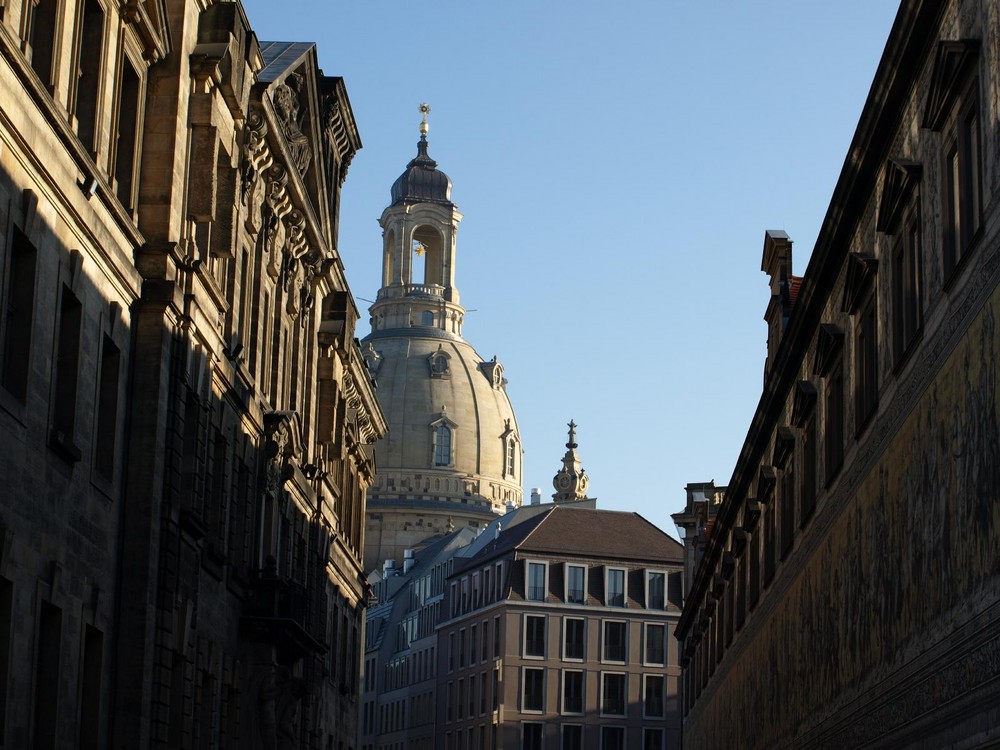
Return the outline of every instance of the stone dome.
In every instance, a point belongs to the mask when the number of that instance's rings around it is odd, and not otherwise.
[[[452,184],[450,178],[443,172],[437,169],[437,163],[429,157],[426,137],[422,137],[418,143],[418,155],[408,163],[406,170],[400,175],[391,187],[391,205],[402,202],[415,203],[423,202],[450,203]]]
[[[486,361],[462,338],[415,326],[402,336],[399,331],[377,332],[365,339],[362,345],[377,384],[377,393],[390,427],[388,435],[376,445],[377,478],[371,491],[371,498],[455,503],[454,513],[469,511],[489,516],[503,512],[507,502],[521,503],[520,448],[515,415],[506,391],[502,365],[495,359]]]

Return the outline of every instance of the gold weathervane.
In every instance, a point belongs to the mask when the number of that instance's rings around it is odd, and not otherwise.
[[[422,120],[420,126],[420,134],[425,137],[429,129],[429,126],[427,120],[427,116],[431,111],[430,107],[425,101],[419,105],[418,110],[422,116]]]

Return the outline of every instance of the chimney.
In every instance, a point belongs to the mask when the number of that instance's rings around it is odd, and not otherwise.
[[[541,503],[541,499],[540,488],[532,488],[530,495],[530,505],[538,505]]]
[[[391,575],[395,575],[395,559],[386,559],[383,564],[383,579],[390,577]]]
[[[766,230],[765,235],[761,270],[769,275],[770,296],[764,318],[768,326],[767,353],[765,365],[765,381],[769,373],[791,311],[791,303],[790,290],[792,278],[792,241],[783,230]]]
[[[411,547],[404,550],[403,571],[404,575],[410,571],[415,564],[414,551]]]

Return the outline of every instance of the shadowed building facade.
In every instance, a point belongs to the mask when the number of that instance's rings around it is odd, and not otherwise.
[[[790,277],[792,242],[782,231],[765,233],[762,269],[771,279],[768,352],[763,393],[687,597],[676,635],[683,643],[685,748],[993,748],[1000,739],[1000,679],[1000,405],[996,364],[1000,345],[1000,10],[994,1],[903,1],[803,280]]]
[[[522,448],[516,420],[507,393],[503,367],[495,356],[485,361],[462,336],[465,310],[460,303],[456,282],[458,225],[463,217],[451,199],[451,182],[428,153],[426,116],[416,156],[392,186],[391,201],[379,220],[383,230],[382,285],[370,310],[372,331],[361,343],[390,427],[388,436],[375,446],[380,474],[368,492],[365,561],[366,570],[379,569],[387,558],[400,565],[405,550],[430,537],[463,525],[481,529],[510,505],[521,505]]]
[[[0,745],[6,747],[201,747],[206,748],[355,747],[365,582],[362,573],[364,493],[374,474],[373,444],[386,429],[354,332],[357,315],[335,244],[341,185],[360,142],[343,81],[322,75],[313,44],[258,43],[239,3],[150,0],[123,3],[8,0],[0,9],[0,449]]]

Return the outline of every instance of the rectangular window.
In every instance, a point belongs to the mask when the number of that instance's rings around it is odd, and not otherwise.
[[[586,566],[571,565],[567,565],[567,585],[566,598],[567,602],[572,603],[581,604],[585,603],[585,592],[586,570]]]
[[[533,601],[544,601],[545,597],[545,583],[546,567],[544,563],[529,562],[527,565],[528,571],[528,584],[527,599]]]
[[[109,480],[113,477],[115,465],[115,453],[118,415],[119,383],[121,364],[121,355],[118,348],[109,336],[104,334],[101,355],[101,366],[97,398],[97,414],[96,418],[97,432],[95,438],[95,470]]]
[[[607,606],[621,607],[625,607],[625,571],[622,569],[610,568],[607,571],[607,589],[606,602]]]
[[[536,711],[540,712],[544,711],[544,680],[545,670],[540,668],[524,668],[523,673],[523,686],[522,711]]]
[[[103,633],[88,624],[85,628],[83,647],[83,658],[80,681],[82,686],[79,713],[78,747],[82,750],[97,750],[99,746],[102,686],[103,656]]]
[[[626,705],[626,675],[619,673],[602,673],[602,690],[601,711],[602,715],[624,716]]]
[[[500,616],[496,616],[494,619],[493,628],[493,649],[495,658],[499,658],[501,653],[501,639]]]
[[[800,485],[800,525],[804,526],[813,513],[816,503],[816,486],[817,456],[815,417],[810,417],[804,424],[802,430],[802,459]]]
[[[662,610],[665,606],[665,585],[666,577],[664,572],[647,572],[647,608]]]
[[[661,675],[643,675],[644,684],[643,707],[644,717],[649,718],[661,718],[665,716],[665,677]]]
[[[643,728],[643,743],[642,750],[663,750],[663,730],[659,729]]]
[[[780,524],[780,544],[781,558],[784,559],[792,547],[794,541],[795,523],[795,491],[794,456],[789,456],[785,462],[781,476],[781,484],[779,490],[779,497],[781,505]]]
[[[824,436],[826,468],[826,480],[828,484],[833,480],[843,461],[844,445],[844,434],[843,359],[838,357],[825,380],[825,411],[826,427]]]
[[[542,750],[543,725],[539,723],[529,722],[522,722],[522,750]]]
[[[875,297],[872,292],[862,306],[856,323],[857,327],[855,375],[856,432],[860,432],[873,412],[877,403],[877,355],[878,351],[877,334],[877,323]]]
[[[482,639],[481,644],[481,658],[482,662],[486,662],[489,657],[488,621],[482,621],[481,636]]]
[[[535,657],[544,658],[545,654],[545,629],[546,619],[544,616],[526,615],[524,622],[524,653],[525,657]]]
[[[75,110],[77,134],[85,148],[93,154],[96,150],[96,122],[100,82],[100,72],[104,46],[103,42],[105,17],[100,4],[97,0],[85,0],[76,62],[75,79],[76,84],[75,99]]]
[[[136,162],[136,154],[139,141],[138,135],[141,80],[126,56],[122,60],[118,108],[116,123],[117,127],[114,163],[114,173],[118,198],[128,211],[134,208],[134,182]]]
[[[605,726],[601,728],[601,750],[625,750],[625,727],[611,727]]]
[[[476,675],[470,675],[468,683],[468,692],[467,696],[468,706],[468,716],[471,718],[475,716],[476,698]]]
[[[4,388],[22,403],[26,401],[29,370],[36,264],[36,250],[19,228],[14,227],[12,236],[5,297],[2,370],[0,380]]]
[[[455,694],[454,695],[455,686],[454,682],[449,682],[447,686],[446,695],[446,719],[448,722],[452,721],[454,716]]]
[[[585,657],[585,620],[581,618],[564,618],[564,641],[563,658],[573,660],[583,660]]]
[[[465,666],[466,652],[466,632],[464,628],[459,631],[458,649],[459,657],[459,668],[463,668]]]
[[[620,662],[626,662],[627,632],[627,623],[620,621],[604,621],[604,627],[603,650],[602,657],[603,661]]]
[[[666,626],[662,624],[646,623],[644,626],[645,631],[644,652],[644,663],[654,665],[664,665],[666,653],[665,647],[666,637]]]
[[[561,728],[561,750],[583,750],[583,725],[565,724]]]
[[[945,244],[945,278],[947,279],[966,255],[982,224],[982,147],[979,124],[978,89],[978,79],[973,79],[962,98],[953,132],[947,137],[944,152],[944,169],[946,180],[945,221],[946,225]]]
[[[455,656],[456,652],[455,643],[455,632],[450,632],[448,638],[448,671],[451,672],[455,670]]]
[[[57,446],[75,453],[74,438],[80,354],[80,343],[83,312],[81,303],[69,287],[64,285],[62,289],[56,351],[53,398],[52,437]]]
[[[893,351],[895,363],[899,364],[908,350],[922,324],[920,251],[920,215],[918,210],[914,210],[903,220],[902,225],[893,242],[892,255]]]
[[[52,86],[52,68],[55,46],[55,35],[57,24],[57,0],[29,0],[29,17],[27,41],[30,52],[31,65],[47,89]]]
[[[584,672],[576,670],[564,670],[563,675],[562,708],[562,713],[581,714],[584,712]]]
[[[488,691],[487,688],[488,684],[487,679],[487,672],[481,672],[479,684],[480,684],[480,714],[485,714],[487,710],[487,695]]]
[[[34,747],[38,750],[50,750],[56,748],[56,730],[58,715],[58,694],[61,651],[61,610],[47,602],[43,602],[39,611],[35,661],[34,718]]]
[[[477,625],[472,625],[470,630],[469,651],[469,664],[471,665],[476,663],[476,651],[478,644],[477,629]]]
[[[434,462],[435,466],[449,466],[451,463],[451,429],[446,425],[440,425],[435,429],[434,438]]]
[[[760,544],[761,530],[759,524],[752,534],[748,545],[747,554],[749,562],[748,581],[748,611],[752,611],[758,601],[760,588]]]
[[[737,629],[741,627],[745,621],[746,605],[746,571],[745,556],[737,561],[735,574],[736,586],[736,596],[735,611],[736,615],[735,626]]]
[[[762,521],[763,525],[763,586],[767,587],[773,578],[775,570],[775,515],[773,493],[769,502],[767,502]]]

